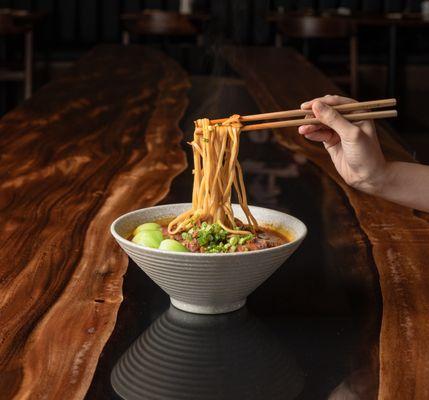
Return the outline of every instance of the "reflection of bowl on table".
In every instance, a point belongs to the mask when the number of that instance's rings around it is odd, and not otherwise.
[[[178,204],[158,206],[139,210],[128,213],[120,217],[112,223],[111,230],[112,234],[124,250],[150,278],[169,294],[171,301],[177,308],[194,313],[213,314],[228,312],[235,310],[243,306],[248,295],[268,278],[298,247],[306,235],[306,227],[301,221],[289,215],[277,211],[256,207],[250,207],[251,212],[260,223],[288,230],[291,234],[293,239],[289,242],[276,247],[261,250],[238,253],[184,253],[164,251],[140,246],[126,239],[135,228],[140,224],[175,216],[189,209],[191,204],[184,203]],[[244,220],[244,215],[239,205],[233,205],[234,216]]]
[[[111,379],[112,385],[117,393],[126,400],[142,399],[185,399],[190,400],[223,399],[261,399],[282,400],[295,399],[303,389],[304,378],[303,373],[286,347],[257,319],[248,313],[246,308],[234,313],[218,316],[197,315],[186,313],[171,307],[147,329],[133,344],[119,360],[112,372]]]

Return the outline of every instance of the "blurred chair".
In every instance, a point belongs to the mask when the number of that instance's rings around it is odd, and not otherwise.
[[[199,42],[199,32],[195,25],[191,22],[191,18],[192,17],[175,12],[170,12],[158,10],[146,10],[138,14],[123,14],[121,17],[124,25],[124,29],[122,37],[123,44],[128,45],[130,41],[130,33],[139,36],[151,36],[174,37],[180,36],[185,37],[196,37],[198,44]]]
[[[300,16],[285,16],[277,22],[277,33],[276,44],[281,47],[284,34],[290,38],[303,39],[303,54],[309,59],[309,40],[318,39],[349,39],[349,75],[330,76],[334,81],[340,84],[347,83],[350,87],[350,92],[352,97],[356,98],[358,94],[358,41],[354,22],[344,18],[334,17]]]
[[[14,35],[22,35],[25,37],[24,54],[24,70],[17,69],[13,69],[9,67],[3,68],[0,69],[0,81],[22,81],[24,84],[24,95],[25,99],[31,98],[33,79],[33,33],[32,26],[26,25],[16,25],[14,21],[14,17],[8,13],[0,14],[0,37],[6,37]]]

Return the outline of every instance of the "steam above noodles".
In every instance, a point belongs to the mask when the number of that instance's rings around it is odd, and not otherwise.
[[[221,124],[210,125],[210,119],[200,119],[195,122],[194,140],[189,144],[193,147],[194,168],[193,172],[194,176],[192,200],[192,208],[171,221],[168,227],[168,233],[175,234],[183,231],[201,222],[217,223],[228,232],[236,234],[249,234],[250,232],[241,228],[242,223],[235,218],[231,204],[232,191],[236,192],[237,199],[247,219],[247,229],[255,233],[258,226],[257,222],[249,210],[241,166],[238,161],[239,146],[241,126],[238,115],[234,115]]]

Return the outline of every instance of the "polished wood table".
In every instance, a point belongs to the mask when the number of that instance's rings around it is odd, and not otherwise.
[[[380,376],[379,399],[426,399],[429,394],[427,375],[429,368],[429,320],[427,311],[429,307],[429,271],[427,267],[429,252],[429,216],[356,191],[347,186],[335,171],[328,155],[322,148],[307,141],[293,130],[286,129],[277,133],[277,138],[284,146],[304,154],[317,165],[342,189],[355,213],[359,226],[360,238],[351,236],[347,239],[346,229],[339,217],[336,222],[339,239],[354,241],[363,249],[369,243],[369,249],[378,274],[383,302],[383,316],[380,335]],[[245,78],[247,86],[263,112],[292,108],[309,98],[326,93],[342,94],[336,87],[301,56],[287,49],[281,54],[273,49],[228,49],[228,57],[238,72]],[[412,161],[410,157],[392,136],[388,129],[379,125],[378,131],[383,149],[388,159]]]
[[[339,93],[338,89],[320,72],[290,49],[225,49],[224,54],[240,78],[188,77],[176,63],[153,49],[136,46],[101,46],[88,53],[69,73],[41,89],[32,98],[0,120],[2,230],[0,340],[0,399],[119,399],[110,385],[110,374],[116,362],[135,340],[140,349],[133,357],[133,369],[123,373],[135,398],[237,399],[245,393],[248,399],[334,399],[349,396],[364,399],[426,399],[429,388],[425,375],[428,367],[428,278],[426,270],[429,217],[360,193],[346,187],[333,169],[324,150],[298,136],[294,130],[242,134],[240,157],[251,203],[291,213],[305,222],[310,232],[298,252],[249,298],[247,308],[223,317],[185,316],[170,306],[168,297],[134,263],[129,262],[110,236],[109,225],[120,213],[154,204],[189,201],[192,181],[190,148],[184,143],[192,137],[193,119],[297,107],[301,101],[325,93]],[[379,126],[383,147],[391,158],[409,159],[408,153],[393,139],[388,128]],[[279,356],[286,364],[285,375],[277,376]],[[214,390],[201,386],[208,375]],[[195,379],[185,379],[187,370],[195,371]],[[140,369],[147,359],[154,368]],[[226,361],[220,365],[218,355]]]
[[[179,145],[181,133],[177,126],[187,103],[186,93],[189,83],[187,76],[176,63],[156,51],[131,47],[108,46],[97,48],[81,60],[69,73],[42,88],[35,96],[0,121],[1,179],[2,252],[0,271],[1,304],[0,323],[0,398],[26,398],[73,399],[82,398],[87,390],[103,346],[114,328],[117,311],[122,300],[122,277],[126,270],[127,260],[110,237],[109,226],[114,218],[131,209],[155,204],[167,194],[172,179],[186,167],[186,161]]]

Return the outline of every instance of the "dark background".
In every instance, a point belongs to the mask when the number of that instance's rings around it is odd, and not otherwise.
[[[276,27],[266,19],[268,14],[279,10],[308,12],[321,15],[333,13],[340,7],[349,7],[354,14],[383,15],[394,12],[407,14],[420,12],[421,2],[417,0],[322,0],[318,1],[256,0],[194,0],[193,12],[207,14],[208,20],[203,23],[203,46],[198,47],[194,38],[132,37],[132,42],[160,47],[174,57],[193,75],[226,75],[230,73],[219,59],[218,49],[225,43],[247,45],[274,46]],[[179,1],[167,0],[0,0],[0,8],[24,9],[34,11],[46,11],[47,15],[35,29],[35,90],[59,74],[92,47],[100,43],[120,43],[123,29],[120,16],[127,12],[136,12],[146,9],[179,10]],[[429,28],[398,28],[398,69],[395,95],[399,101],[400,117],[393,124],[396,129],[415,148],[421,149],[421,159],[429,158],[421,145],[421,138],[429,133],[429,114],[426,110],[425,99],[429,93]],[[387,27],[365,27],[359,30],[359,100],[389,97],[387,90],[389,32]],[[312,62],[328,73],[333,60],[347,67],[348,45],[347,40],[312,40],[309,45]],[[23,100],[21,83],[0,82],[0,115],[13,108]],[[0,37],[1,61],[20,60],[23,51],[22,38]],[[302,51],[302,41],[285,38],[283,43]]]
[[[132,12],[148,9],[179,10],[179,0],[34,0],[0,0],[0,8],[7,8],[48,11],[49,15],[44,24],[44,28],[40,39],[58,51],[57,57],[65,54],[66,47],[73,48],[78,51],[101,42],[120,42],[121,27],[120,14],[126,12]],[[324,12],[344,6],[349,8],[353,11],[360,11],[377,13],[390,12],[419,12],[421,0],[324,0],[317,1],[303,0],[271,0],[195,0],[193,4],[193,11],[209,12],[213,23],[228,37],[239,43],[250,44],[269,45],[273,43],[273,33],[265,19],[265,13],[283,6],[285,10],[306,10],[311,9],[317,12]]]

